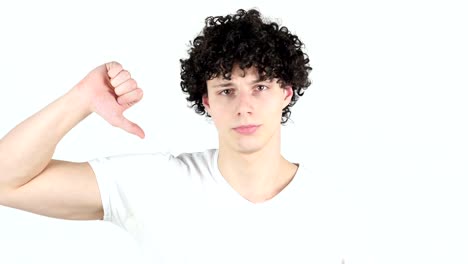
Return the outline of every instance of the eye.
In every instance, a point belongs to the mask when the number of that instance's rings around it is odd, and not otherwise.
[[[262,91],[269,89],[268,88],[268,86],[264,85],[257,85],[257,90]]]
[[[232,94],[232,90],[230,89],[225,89],[221,91],[218,93],[221,95],[228,95]]]

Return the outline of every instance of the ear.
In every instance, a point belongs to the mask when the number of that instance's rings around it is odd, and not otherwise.
[[[207,94],[206,94],[202,96],[202,103],[205,108],[205,109],[208,113],[210,112],[210,108],[209,99]]]
[[[283,88],[284,99],[283,100],[283,109],[287,106],[288,106],[292,99],[292,97],[294,93],[292,86],[288,85]]]

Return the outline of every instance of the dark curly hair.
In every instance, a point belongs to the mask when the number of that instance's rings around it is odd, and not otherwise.
[[[284,26],[280,27],[277,23],[264,21],[259,11],[252,9],[247,11],[240,9],[233,15],[206,17],[205,26],[200,34],[190,43],[189,58],[180,60],[181,66],[181,90],[187,94],[186,100],[190,103],[190,107],[194,108],[196,113],[210,117],[202,103],[202,97],[207,94],[207,81],[221,75],[226,79],[230,79],[233,67],[236,63],[241,69],[249,68],[253,66],[258,70],[261,80],[277,78],[282,88],[288,85],[292,86],[294,93],[288,106],[283,109],[281,125],[286,123],[291,115],[290,107],[293,106],[311,83],[307,76],[312,69],[309,65],[309,57],[301,50],[303,43]]]

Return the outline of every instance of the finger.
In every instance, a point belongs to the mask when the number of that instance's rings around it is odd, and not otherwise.
[[[120,96],[127,93],[137,89],[137,84],[135,80],[134,79],[130,79],[115,87],[114,91],[117,96]]]
[[[116,87],[121,84],[130,79],[131,79],[131,77],[130,73],[126,70],[122,69],[115,77],[111,78],[110,82],[113,87]]]
[[[145,134],[143,130],[136,124],[130,121],[123,116],[122,116],[120,120],[120,123],[116,125],[129,133],[133,134],[143,139],[145,136]]]
[[[127,105],[130,106],[135,103],[141,100],[143,96],[143,91],[141,88],[137,88],[132,91],[122,95],[117,98],[117,102],[121,105],[129,104]]]
[[[105,64],[106,66],[108,76],[112,79],[113,78],[120,72],[124,69],[123,68],[121,64],[115,61],[113,61]]]

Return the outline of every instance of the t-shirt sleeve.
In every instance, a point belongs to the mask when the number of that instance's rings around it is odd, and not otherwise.
[[[158,202],[158,200],[164,199],[164,195],[171,189],[170,185],[174,184],[174,180],[178,178],[177,161],[172,154],[162,153],[155,153],[151,154],[130,154],[99,158],[88,161],[95,174],[100,192],[104,214],[103,220],[111,222],[128,230],[133,219],[137,218],[147,210],[149,206]]]

